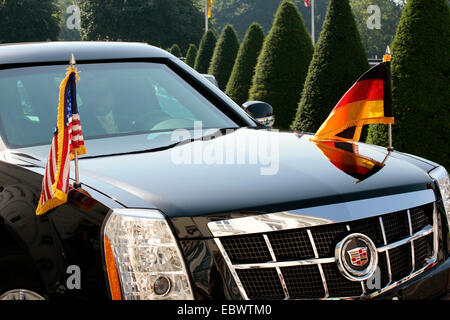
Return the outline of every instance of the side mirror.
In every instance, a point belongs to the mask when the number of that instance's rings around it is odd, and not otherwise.
[[[275,117],[273,107],[267,103],[259,101],[250,101],[241,105],[246,112],[260,123],[268,127],[272,127],[275,121]]]
[[[217,87],[218,87],[218,83],[214,75],[206,74],[202,74],[204,78],[205,78],[212,83]]]

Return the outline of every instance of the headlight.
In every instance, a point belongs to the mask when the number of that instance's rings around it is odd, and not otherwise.
[[[447,172],[444,167],[438,167],[430,172],[430,176],[436,181],[439,187],[443,202],[446,212],[447,216],[447,220],[450,227],[450,181],[449,176]]]
[[[193,299],[192,291],[183,258],[175,238],[163,214],[156,210],[130,209],[120,209],[112,211],[104,225],[104,256],[112,299],[136,300]]]

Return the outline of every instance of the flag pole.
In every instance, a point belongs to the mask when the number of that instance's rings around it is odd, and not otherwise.
[[[388,70],[388,75],[389,81],[391,81],[390,74],[391,70],[390,67],[390,63],[392,56],[391,57],[391,52],[389,46],[387,46],[385,55],[383,57],[383,62],[387,62]],[[392,125],[390,122],[388,125],[388,147],[387,149],[389,152],[394,151],[392,137]]]
[[[205,0],[205,32],[209,31],[208,30],[208,0]]]
[[[81,185],[79,177],[79,173],[78,158],[77,150],[75,150],[74,160],[75,164],[75,181],[73,185],[75,189],[81,189]],[[75,67],[76,63],[75,58],[73,53],[72,53],[70,61],[70,65],[71,67]]]
[[[312,41],[313,47],[315,44],[315,23],[314,14],[315,0],[311,0],[311,27]]]

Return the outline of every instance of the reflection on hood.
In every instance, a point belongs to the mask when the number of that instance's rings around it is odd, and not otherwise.
[[[358,147],[356,144],[345,142],[329,140],[330,141],[316,141],[314,142],[317,147],[328,160],[336,167],[347,174],[357,179],[355,183],[358,183],[368,178],[376,173],[383,168],[385,164],[359,154]]]

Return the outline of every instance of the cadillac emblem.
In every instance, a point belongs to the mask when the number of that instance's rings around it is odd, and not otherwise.
[[[369,279],[373,275],[376,270],[378,262],[378,257],[376,247],[372,241],[366,235],[355,233],[347,236],[336,245],[335,252],[335,256],[337,265],[342,274],[348,279],[354,281],[361,281]]]
[[[360,247],[355,249],[349,250],[347,252],[350,256],[350,263],[354,266],[363,266],[367,264],[368,260],[367,247]]]

